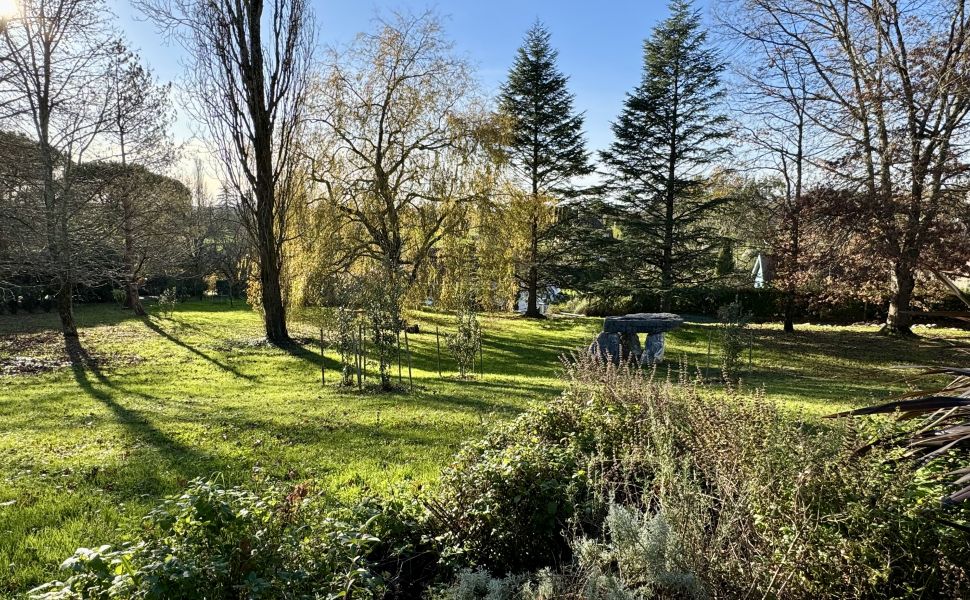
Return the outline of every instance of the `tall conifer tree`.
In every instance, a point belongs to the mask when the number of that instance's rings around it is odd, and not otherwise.
[[[556,238],[561,220],[555,208],[577,194],[575,179],[593,172],[582,131],[583,115],[573,110],[574,97],[567,88],[568,79],[557,67],[558,52],[551,46],[549,31],[537,21],[527,34],[500,94],[500,111],[509,121],[511,132],[506,148],[509,162],[526,188],[526,195],[516,213],[521,215],[528,241],[525,256],[517,267],[517,276],[528,294],[526,317],[539,317],[538,293],[548,274],[551,260],[551,242]]]
[[[674,0],[670,5],[671,16],[657,26],[644,44],[644,70],[641,84],[626,98],[623,110],[612,126],[615,140],[601,158],[610,171],[610,188],[615,194],[607,212],[622,231],[614,249],[621,260],[612,262],[616,268],[613,284],[629,291],[661,291],[661,309],[669,310],[673,291],[678,287],[698,283],[713,275],[717,251],[721,244],[715,229],[706,222],[719,200],[708,193],[708,172],[713,162],[723,155],[722,139],[726,137],[726,117],[717,110],[723,93],[720,77],[724,67],[716,51],[707,46],[707,33],[701,26],[699,13],[685,0]]]

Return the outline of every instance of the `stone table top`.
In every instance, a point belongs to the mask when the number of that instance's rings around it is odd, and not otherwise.
[[[642,333],[653,334],[666,332],[679,328],[683,323],[683,318],[673,313],[636,313],[620,316],[606,317],[603,329],[605,333]]]

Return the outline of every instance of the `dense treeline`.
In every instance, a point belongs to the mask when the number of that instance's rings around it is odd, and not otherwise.
[[[752,288],[755,259],[778,314],[790,331],[797,317],[826,306],[873,305],[891,333],[909,333],[911,311],[939,294],[929,273],[965,276],[970,258],[970,219],[964,158],[970,101],[967,18],[962,0],[915,3],[875,0],[845,6],[832,0],[726,1],[717,4],[717,24],[710,31],[689,1],[677,0],[644,42],[642,82],[629,92],[612,127],[614,140],[594,158],[550,32],[539,21],[529,30],[494,101],[481,92],[470,64],[457,53],[434,14],[396,14],[340,52],[316,53],[314,16],[306,3],[254,0],[200,5],[186,0],[144,0],[138,7],[176,38],[189,57],[188,110],[207,131],[212,153],[189,175],[176,173],[170,92],[113,33],[100,0],[28,0],[0,32],[6,59],[0,65],[0,103],[5,131],[0,139],[0,279],[5,297],[43,298],[59,312],[65,336],[76,334],[71,303],[79,289],[112,286],[138,315],[146,283],[164,278],[192,291],[218,288],[247,297],[264,315],[268,339],[287,343],[286,308],[335,302],[348,279],[373,281],[392,328],[400,328],[405,307],[431,301],[439,306],[509,309],[522,293],[526,316],[540,316],[539,304],[566,288],[577,304],[659,310],[690,308],[698,291]],[[224,188],[215,202],[205,187],[202,163],[218,167]],[[272,28],[250,16],[270,14]]]

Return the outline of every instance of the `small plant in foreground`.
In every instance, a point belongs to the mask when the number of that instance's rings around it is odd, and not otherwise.
[[[225,488],[212,481],[195,480],[182,495],[168,498],[145,518],[145,530],[140,540],[117,548],[80,549],[61,566],[69,574],[66,580],[45,584],[28,593],[34,600],[125,598],[167,599],[172,598],[366,598],[380,594],[380,578],[371,572],[365,555],[378,540],[367,532],[368,524],[352,525],[308,507],[308,489],[298,486],[286,494],[273,490],[263,496],[238,488]]]

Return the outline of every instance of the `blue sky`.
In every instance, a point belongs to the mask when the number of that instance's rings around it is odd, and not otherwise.
[[[560,51],[560,67],[570,78],[570,88],[576,95],[576,109],[586,112],[586,133],[592,149],[604,148],[611,139],[609,124],[621,107],[624,95],[639,82],[642,42],[657,22],[667,15],[667,0],[604,0],[597,2],[570,0],[442,0],[435,2],[401,0],[385,2],[370,0],[354,1],[312,0],[320,31],[320,43],[324,46],[346,44],[359,32],[371,29],[375,16],[389,10],[421,11],[430,8],[444,16],[447,34],[455,43],[455,48],[472,62],[486,91],[494,92],[503,80],[526,31],[537,17],[542,20],[552,33],[552,42]],[[112,0],[122,28],[146,61],[163,80],[175,81],[181,72],[178,48],[166,45],[150,23],[140,22],[127,0]],[[707,0],[695,0],[707,20]],[[187,128],[183,122],[178,131],[185,138]]]

